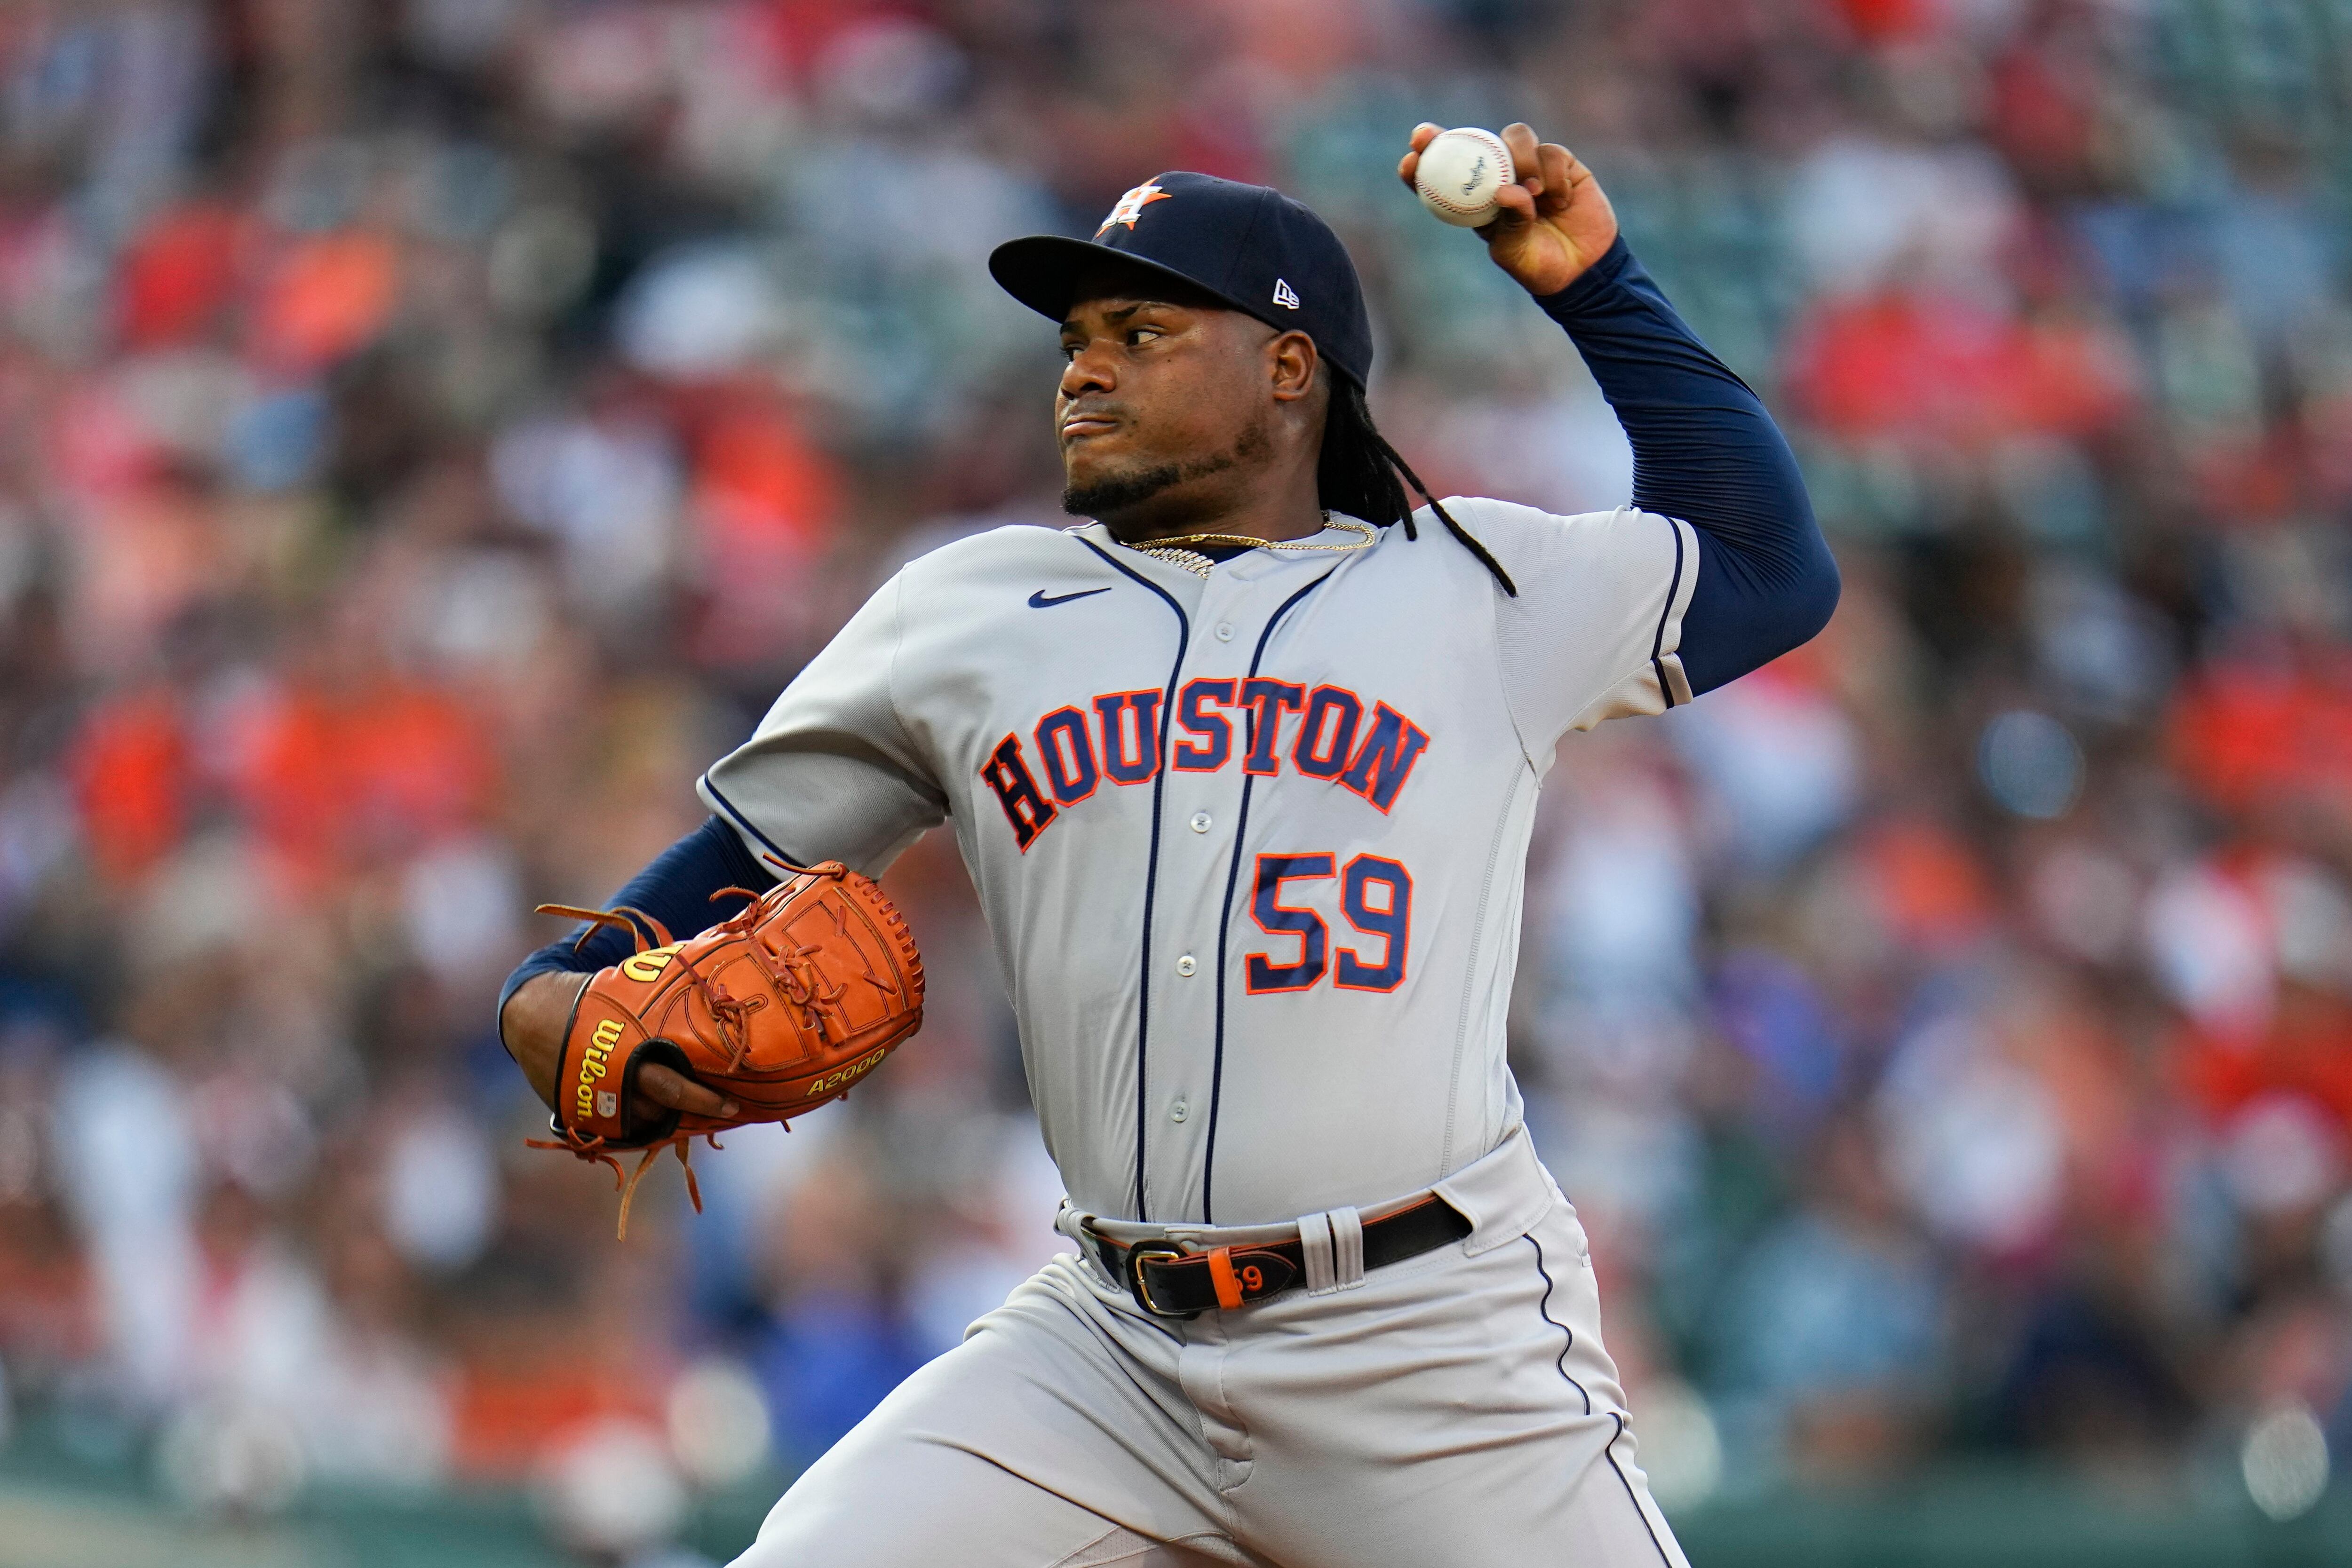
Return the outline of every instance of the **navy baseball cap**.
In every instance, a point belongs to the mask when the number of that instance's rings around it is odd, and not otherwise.
[[[988,260],[992,276],[1013,298],[1057,323],[1065,319],[1078,278],[1088,267],[1109,255],[1150,272],[1181,280],[1279,329],[1304,329],[1320,353],[1360,388],[1367,384],[1373,352],[1370,328],[1360,281],[1350,257],[1336,233],[1310,209],[1273,189],[1180,170],[1160,174],[1123,194],[1090,242],[1057,235],[1033,235],[997,246]]]

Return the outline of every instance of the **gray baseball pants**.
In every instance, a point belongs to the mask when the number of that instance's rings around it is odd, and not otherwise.
[[[962,1344],[919,1371],[798,1479],[775,1506],[738,1568],[1080,1568],[1235,1563],[1258,1568],[1485,1568],[1506,1563],[1596,1568],[1689,1568],[1637,1467],[1622,1391],[1600,1338],[1597,1295],[1583,1228],[1520,1134],[1434,1189],[1475,1222],[1469,1237],[1318,1296],[1301,1291],[1179,1322],[1149,1316],[1089,1259],[1060,1256],[972,1327]],[[1284,1228],[1174,1228],[1208,1244],[1249,1244]]]

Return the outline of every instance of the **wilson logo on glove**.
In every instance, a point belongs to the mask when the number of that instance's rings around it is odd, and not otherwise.
[[[623,1028],[618,1019],[607,1019],[598,1023],[590,1038],[583,1058],[580,1082],[576,1095],[578,1114],[583,1120],[591,1115],[591,1080],[601,1081],[608,1075],[610,1053],[622,1039]],[[611,1093],[606,1092],[595,1097],[598,1104],[614,1099]]]
[[[684,945],[670,944],[637,954],[624,961],[620,967],[628,978],[641,982],[650,983],[658,979],[668,960]]]
[[[641,950],[589,977],[573,1006],[559,1069],[553,1140],[530,1143],[612,1166],[622,1194],[619,1228],[624,1236],[635,1186],[660,1151],[676,1149],[698,1212],[701,1202],[688,1153],[691,1140],[739,1125],[788,1120],[846,1092],[921,1025],[924,987],[921,958],[902,915],[875,883],[835,862],[810,868],[786,867],[787,878],[730,918],[684,942],[638,909],[603,911],[542,904],[541,911],[630,930]],[[741,1113],[725,1120],[671,1111],[657,1122],[637,1116],[633,1093],[637,1071],[656,1061],[721,1092]],[[615,1153],[643,1151],[635,1171],[625,1176]]]

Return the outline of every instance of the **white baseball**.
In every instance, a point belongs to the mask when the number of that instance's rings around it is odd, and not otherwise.
[[[1417,192],[1427,209],[1447,225],[1476,228],[1492,221],[1497,214],[1496,197],[1503,187],[1517,180],[1511,153],[1498,135],[1484,129],[1458,128],[1441,131],[1421,153],[1415,175]]]

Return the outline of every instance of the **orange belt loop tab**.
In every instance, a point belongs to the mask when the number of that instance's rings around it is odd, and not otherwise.
[[[1237,1308],[1244,1304],[1242,1286],[1233,1264],[1230,1247],[1218,1247],[1206,1254],[1210,1272],[1219,1307],[1223,1309]]]

